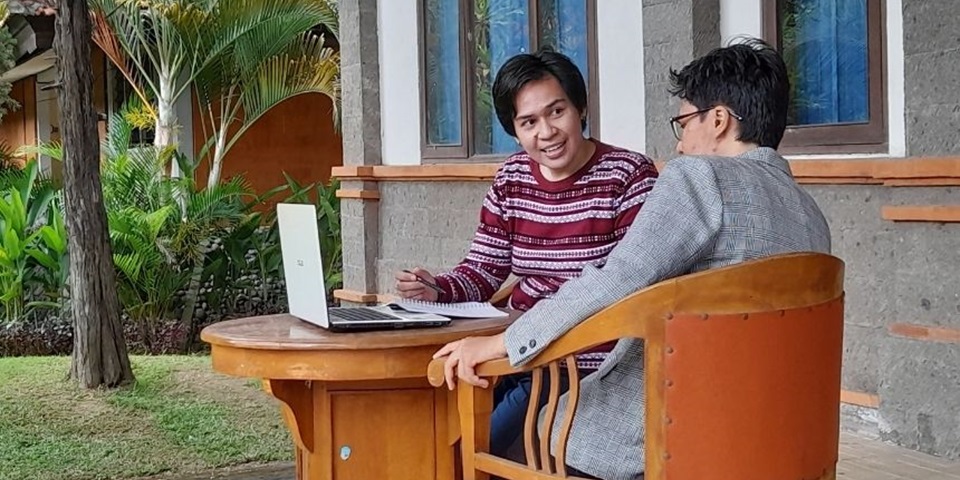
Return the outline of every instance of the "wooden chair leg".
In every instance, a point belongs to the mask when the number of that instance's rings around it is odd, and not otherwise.
[[[460,414],[461,438],[461,459],[463,466],[463,480],[489,480],[489,474],[476,471],[475,452],[489,453],[490,421],[492,411],[493,395],[492,388],[478,388],[461,381],[457,385],[458,393],[458,407]]]

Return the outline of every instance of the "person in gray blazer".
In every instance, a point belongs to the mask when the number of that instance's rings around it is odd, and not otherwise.
[[[474,366],[492,359],[508,357],[513,366],[522,366],[559,337],[600,310],[649,285],[681,275],[787,252],[830,252],[831,240],[828,224],[813,198],[794,181],[788,162],[776,151],[786,128],[790,89],[785,63],[777,51],[758,39],[749,40],[714,50],[677,71],[670,70],[671,94],[680,100],[679,114],[670,120],[680,156],[668,162],[638,218],[601,268],[586,267],[580,277],[569,281],[553,295],[522,315],[502,335],[470,338],[446,345],[435,354],[435,358],[446,356],[446,380],[452,390],[457,376],[469,383],[486,388],[489,382],[476,376]],[[582,380],[580,398],[567,446],[567,463],[578,472],[607,480],[632,480],[643,477],[644,399],[642,340],[621,340],[597,372]]]

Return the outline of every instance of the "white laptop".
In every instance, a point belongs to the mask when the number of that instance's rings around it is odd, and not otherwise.
[[[316,210],[313,204],[293,204],[279,203],[276,208],[287,296],[290,314],[302,320],[330,330],[367,330],[442,326],[450,323],[450,318],[440,315],[397,311],[388,306],[368,307],[327,307]]]

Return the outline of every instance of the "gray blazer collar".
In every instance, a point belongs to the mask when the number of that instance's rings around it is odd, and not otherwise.
[[[768,164],[788,174],[793,175],[788,162],[788,161],[774,149],[767,147],[759,147],[741,154],[738,158],[742,158],[750,160],[757,161]]]

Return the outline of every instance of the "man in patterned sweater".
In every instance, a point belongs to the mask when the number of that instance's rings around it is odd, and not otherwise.
[[[526,311],[542,299],[551,297],[565,281],[577,277],[586,265],[602,267],[607,256],[633,222],[658,174],[652,161],[641,154],[585,138],[587,92],[581,73],[566,56],[546,49],[535,54],[520,54],[507,61],[498,73],[492,91],[499,121],[506,132],[515,137],[524,150],[508,158],[498,171],[482,205],[479,227],[466,258],[451,271],[435,276],[420,268],[396,274],[397,291],[402,297],[443,302],[488,301],[512,273],[519,278],[510,295],[509,307]],[[530,391],[530,374],[523,374],[504,379],[495,390],[491,432],[491,452],[502,455],[520,435]],[[595,371],[612,347],[612,343],[578,355],[578,366],[582,375]],[[439,287],[438,291],[428,288],[417,276]]]

